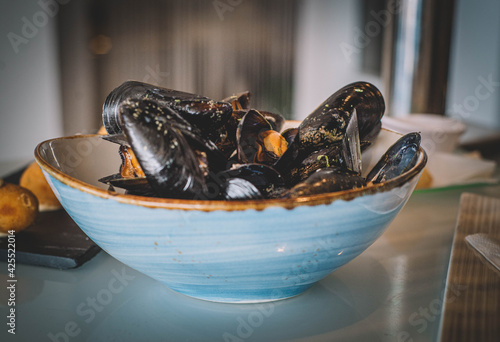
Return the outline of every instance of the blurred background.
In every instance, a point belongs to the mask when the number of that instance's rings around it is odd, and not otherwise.
[[[132,79],[220,99],[245,90],[252,91],[252,107],[279,113],[288,118],[302,119],[337,89],[351,82],[362,80],[374,83],[383,93],[388,105],[386,116],[396,116],[414,112],[443,114],[454,117],[483,132],[480,137],[500,131],[500,23],[498,19],[500,4],[499,0],[313,0],[205,0],[108,0],[2,0],[0,7],[0,163],[30,160],[36,145],[43,140],[57,136],[96,132],[100,125],[102,103],[109,92],[123,82]]]

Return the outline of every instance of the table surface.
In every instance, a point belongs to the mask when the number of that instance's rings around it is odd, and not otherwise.
[[[475,186],[456,188],[416,191],[403,209],[381,237],[359,257],[334,272],[304,293],[291,299],[261,304],[220,304],[194,299],[174,292],[158,282],[129,268],[102,251],[93,259],[78,269],[61,270],[18,264],[16,268],[16,335],[8,334],[6,324],[8,312],[7,265],[6,261],[0,261],[0,310],[2,319],[0,341],[260,341],[437,341],[443,303],[453,296],[460,296],[463,289],[450,289],[448,296],[444,298],[448,266],[461,193],[466,192],[500,198],[500,185]],[[23,163],[11,163],[0,167],[0,176]]]

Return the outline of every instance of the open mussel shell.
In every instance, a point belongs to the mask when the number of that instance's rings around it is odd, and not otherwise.
[[[281,157],[288,147],[288,144],[284,137],[277,131],[273,129],[271,123],[259,112],[255,110],[249,110],[242,118],[239,123],[236,131],[238,158],[240,163],[252,163],[256,162],[265,164],[272,165]]]
[[[335,167],[320,169],[311,174],[308,178],[296,185],[287,191],[283,193],[282,198],[293,198],[347,190],[359,188],[366,186],[365,179],[358,174],[354,172]]]
[[[219,149],[215,143],[208,139],[205,139],[202,135],[196,134],[196,131],[189,131],[187,132],[181,131],[185,137],[189,145],[194,149],[200,153],[205,154],[209,165],[210,171],[214,172],[218,172],[227,168],[228,164],[227,158]]]
[[[360,151],[363,151],[370,147],[375,141],[382,128],[382,122],[380,121],[377,123],[375,123],[371,130],[372,131],[369,131],[363,135],[363,139],[360,138]]]
[[[224,155],[228,160],[233,153],[237,148],[237,139],[236,134],[238,125],[243,117],[249,110],[233,110],[231,116],[228,120],[225,125],[220,128],[212,137],[217,147]]]
[[[259,148],[257,141],[261,132],[272,130],[270,123],[257,111],[252,109],[250,110],[243,116],[238,125],[236,133],[238,158],[241,163],[253,163]]]
[[[126,194],[141,196],[154,197],[158,197],[158,196],[154,189],[150,186],[148,181],[146,177],[138,177],[124,178],[119,174],[114,174],[109,176],[101,178],[98,181],[110,186],[110,190],[114,190],[114,188],[119,188],[124,189]]]
[[[103,139],[119,145],[128,146],[129,144],[127,138],[123,132],[122,133],[114,134],[102,135],[101,138]]]
[[[226,102],[218,102],[214,101],[209,98],[185,92],[160,87],[147,83],[135,81],[127,81],[109,93],[104,103],[102,117],[104,126],[108,134],[117,134],[122,132],[123,128],[123,121],[120,115],[119,108],[122,102],[129,100],[138,100],[147,99],[154,102],[163,107],[169,107],[175,111],[191,124],[197,127],[206,135],[221,127],[230,117],[232,110],[231,104]]]
[[[285,118],[280,114],[266,111],[259,111],[262,116],[271,124],[272,129],[276,131],[281,132],[285,122]]]
[[[346,168],[356,173],[361,174],[362,170],[361,151],[361,146],[358,127],[357,111],[358,110],[354,109],[350,119],[343,139],[341,143],[341,152],[346,163]]]
[[[228,179],[237,178],[245,179],[254,185],[262,195],[263,198],[277,198],[285,189],[285,184],[283,179],[279,173],[271,167],[260,164],[241,164],[229,170],[223,171],[217,174],[217,179],[224,181]]]
[[[267,130],[259,133],[257,140],[258,150],[255,156],[254,161],[260,163],[270,165],[274,164],[281,156],[285,152],[287,148],[288,144],[284,137],[278,132],[273,130]]]
[[[289,145],[292,143],[296,136],[298,132],[298,128],[288,128],[281,133],[284,139],[287,141],[288,145]]]
[[[301,129],[301,125],[296,130],[296,136],[289,145],[287,150],[280,160],[276,162],[275,167],[283,176],[289,186],[292,186],[308,177],[313,172],[321,168],[335,166],[361,174],[361,157],[357,113],[354,109],[347,122],[347,127],[342,128],[341,140],[332,139],[331,141],[322,138],[328,128],[320,125],[316,127],[318,136],[314,138],[312,130],[310,138],[319,140],[316,144],[317,148],[313,149],[314,145],[308,145],[309,141],[304,144],[299,136]],[[314,117],[320,118],[323,114]],[[310,128],[313,126],[305,124]]]
[[[303,121],[299,126],[295,137],[281,157],[275,162],[274,167],[285,177],[293,169],[300,166],[302,160],[308,157],[313,152],[341,143],[344,138],[349,122],[351,112],[333,109],[324,106],[325,110],[316,110]]]
[[[234,110],[250,109],[250,102],[251,94],[249,91],[245,91],[225,98],[220,101],[222,102],[226,102],[231,104]]]
[[[128,141],[140,164],[151,186],[159,196],[174,198],[192,198],[206,190],[203,168],[199,164],[199,159],[180,130],[174,126],[165,118],[164,109],[158,107],[152,108],[148,102],[142,101],[137,102],[129,101],[120,105],[120,113],[123,120],[123,129]]]
[[[413,132],[405,135],[395,142],[379,160],[366,177],[367,182],[380,183],[394,178],[402,174],[412,168],[415,164],[418,158],[418,151],[420,146],[421,138],[420,133]]]

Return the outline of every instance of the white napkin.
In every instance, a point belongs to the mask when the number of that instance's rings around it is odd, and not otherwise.
[[[431,188],[438,188],[453,185],[480,183],[495,183],[499,180],[491,177],[497,164],[493,161],[481,159],[476,156],[464,155],[440,152],[437,152],[430,156],[428,160],[427,169],[432,177]]]
[[[491,237],[486,234],[482,233],[465,236],[465,240],[475,249],[487,260],[495,267],[500,271],[500,243]]]

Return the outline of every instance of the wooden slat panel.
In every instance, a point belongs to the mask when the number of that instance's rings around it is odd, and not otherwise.
[[[284,0],[272,1],[261,0],[236,2],[221,13],[212,1],[188,0],[180,1],[145,0],[140,2],[133,0],[94,1],[94,11],[108,13],[96,25],[101,32],[95,32],[109,36],[113,44],[109,53],[96,57],[98,71],[96,75],[101,100],[112,89],[126,80],[134,79],[167,87],[196,93],[216,99],[221,99],[237,92],[248,90],[252,92],[252,107],[289,115],[291,110],[291,100],[294,47],[295,1]]]
[[[481,255],[465,241],[465,237],[471,234],[480,233],[487,234],[498,241],[500,237],[500,200],[471,194],[465,192],[460,199],[460,211],[453,243],[447,282],[441,332],[441,341],[500,341],[500,273]]]

